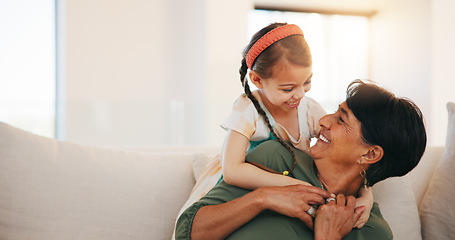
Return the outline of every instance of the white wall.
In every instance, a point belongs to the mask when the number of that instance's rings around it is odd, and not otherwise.
[[[207,122],[205,116],[206,54],[205,1],[162,0],[158,1],[141,0],[123,1],[99,0],[66,0],[66,99],[65,135],[68,140],[94,144],[120,145],[157,144],[182,144],[189,142],[196,144],[205,143],[205,126]]]
[[[452,10],[455,9],[455,1],[451,0],[432,0],[431,11],[431,47],[432,51],[431,58],[431,87],[428,92],[431,96],[430,100],[431,118],[429,123],[431,131],[431,142],[435,145],[444,145],[447,128],[447,116],[446,103],[449,101],[455,102],[455,79],[454,72],[455,40],[455,27],[453,24],[455,21],[455,15]]]
[[[447,111],[445,106],[448,101],[455,101],[455,96],[453,92],[455,85],[451,63],[455,54],[455,28],[452,24],[455,20],[455,16],[451,10],[455,8],[455,3],[450,0],[400,0],[398,1],[390,1],[383,5],[372,19],[372,62],[371,67],[372,79],[379,82],[399,96],[407,97],[415,101],[422,111],[426,120],[429,145],[444,145],[447,127]]]
[[[431,94],[429,90],[431,87],[431,27],[430,22],[431,18],[430,9],[431,7],[430,0],[400,0],[398,1],[390,1],[379,9],[378,13],[372,17],[371,24],[371,79],[378,82],[382,85],[401,97],[407,97],[414,101],[421,109],[428,123],[432,120],[430,104]]]
[[[246,43],[246,26],[247,12],[255,6],[249,1],[236,0],[228,2],[209,0],[186,1],[182,0],[157,0],[111,1],[65,0],[65,51],[66,70],[63,78],[66,84],[62,100],[66,98],[64,117],[62,138],[72,141],[101,145],[212,145],[219,146],[224,139],[225,133],[218,125],[228,115],[234,101],[242,91],[238,71],[242,49]]]
[[[450,54],[455,48],[450,44],[454,38],[445,19],[454,20],[448,9],[454,5],[450,0],[395,0],[376,0],[367,5],[361,0],[344,1],[341,5],[336,1],[299,1],[235,0],[231,1],[201,0],[190,1],[180,0],[134,0],[128,1],[90,0],[65,0],[65,49],[66,107],[63,136],[68,140],[100,145],[185,144],[221,145],[225,134],[218,124],[229,114],[233,102],[242,91],[238,71],[242,49],[246,44],[246,14],[257,3],[271,5],[281,4],[288,6],[362,12],[380,11],[372,18],[372,51],[371,78],[400,95],[413,99],[422,109],[432,133],[430,144],[441,145],[445,128],[445,100],[454,100],[446,85],[451,86],[448,62]]]
[[[247,37],[247,15],[250,10],[254,8],[252,1],[242,0],[221,1],[215,0],[208,0],[207,18],[207,70],[207,101],[206,105],[207,109],[207,144],[217,145],[220,146],[226,133],[219,125],[228,115],[236,98],[243,92],[239,76],[239,70],[242,52],[248,41]]]

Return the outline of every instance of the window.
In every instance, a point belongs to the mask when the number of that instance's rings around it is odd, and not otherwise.
[[[262,10],[252,10],[248,17],[248,41],[255,32],[267,25],[274,22],[284,22],[296,24],[301,28],[310,47],[313,59],[313,70],[312,89],[306,94],[316,100],[329,112],[335,111],[340,103],[345,100],[346,89],[349,83],[356,79],[367,79],[369,76],[369,18],[362,16],[356,16],[310,13],[300,12],[293,12]]]
[[[51,0],[29,0],[23,1],[5,0],[0,2],[0,121],[5,122],[14,126],[45,136],[54,137],[55,133],[55,9],[55,2]]]

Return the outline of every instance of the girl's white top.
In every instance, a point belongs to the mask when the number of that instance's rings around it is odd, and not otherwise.
[[[302,99],[298,108],[298,117],[300,134],[299,135],[299,139],[294,139],[282,125],[276,122],[273,117],[264,105],[257,91],[254,91],[253,94],[258,101],[265,112],[276,134],[284,140],[290,142],[295,147],[303,151],[308,152],[311,138],[318,136],[320,129],[319,124],[319,120],[322,116],[326,115],[326,111],[316,101],[311,98],[306,96]],[[243,93],[236,101],[230,114],[220,126],[226,130],[230,129],[240,133],[250,140],[250,145],[256,145],[260,142],[271,139],[270,132],[263,118],[258,112],[249,98]]]

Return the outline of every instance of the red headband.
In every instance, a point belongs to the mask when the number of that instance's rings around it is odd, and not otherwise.
[[[246,62],[249,69],[251,69],[254,62],[261,52],[271,45],[277,41],[289,36],[294,35],[303,35],[302,30],[296,25],[292,24],[288,24],[283,26],[278,27],[270,31],[260,38],[251,48],[248,52],[246,59]]]

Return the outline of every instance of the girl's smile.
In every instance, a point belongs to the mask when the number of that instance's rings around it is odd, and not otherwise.
[[[294,109],[292,108],[296,108],[298,107],[300,103],[300,99],[297,101],[289,101],[285,103],[289,108]]]

